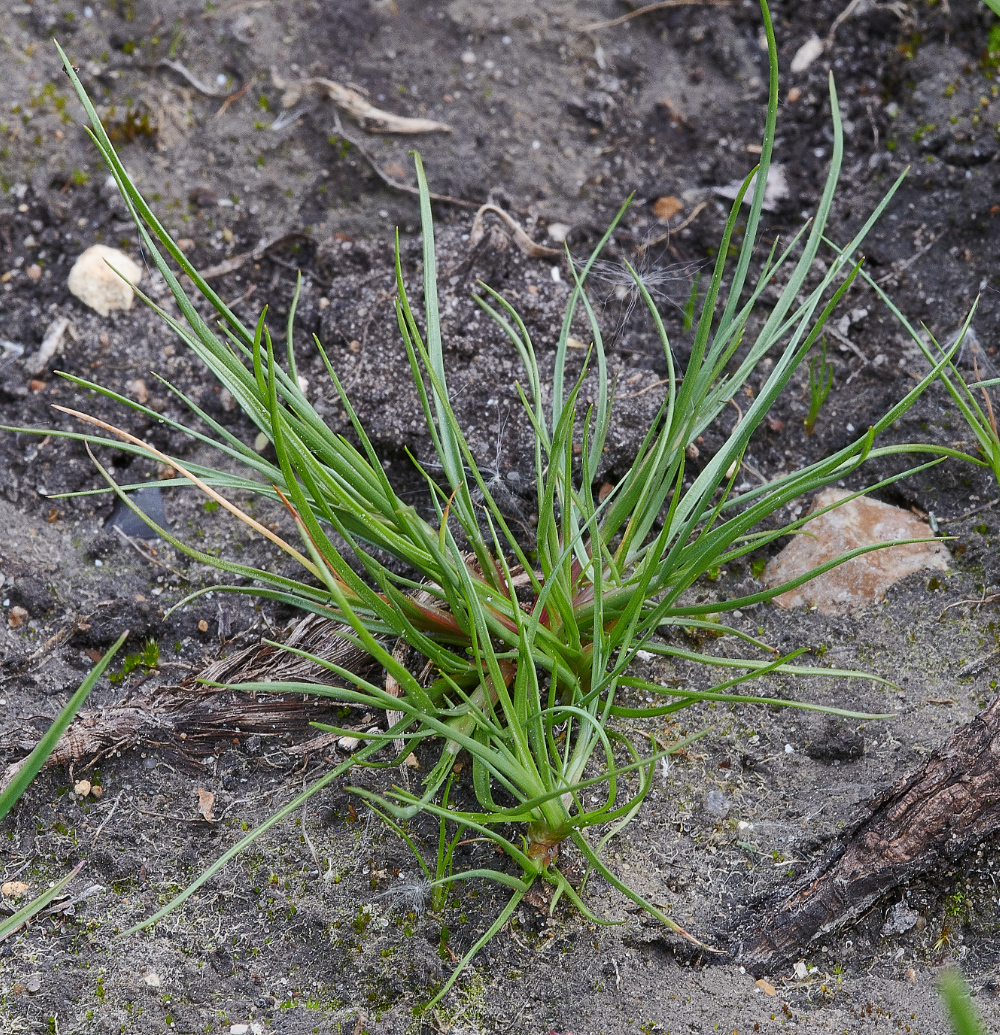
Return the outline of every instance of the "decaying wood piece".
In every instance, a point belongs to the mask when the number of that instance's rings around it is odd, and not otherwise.
[[[854,921],[875,902],[914,876],[949,867],[1000,826],[1000,697],[989,708],[953,734],[920,769],[904,777],[869,803],[858,820],[840,836],[837,849],[776,906],[754,914],[744,936],[733,949],[732,956],[753,971],[769,970],[797,956],[812,942]]]
[[[138,698],[131,697],[119,705],[80,713],[66,731],[45,764],[49,766],[92,761],[113,752],[145,744],[176,746],[195,756],[212,750],[217,740],[256,734],[267,735],[308,732],[313,721],[336,721],[333,713],[343,705],[324,698],[303,699],[302,695],[253,695],[204,685],[200,680],[222,683],[297,681],[331,685],[345,685],[330,671],[302,657],[266,643],[258,643],[219,660],[179,684],[160,687]],[[293,626],[284,643],[360,674],[370,673],[376,666],[371,657],[340,636],[340,625],[311,613]],[[23,764],[23,759],[7,766],[0,781],[0,789],[7,786]],[[35,743],[20,743],[15,746],[29,753]],[[372,724],[370,716],[360,724],[364,730]]]

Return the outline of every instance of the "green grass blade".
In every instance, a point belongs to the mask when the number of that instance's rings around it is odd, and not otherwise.
[[[50,888],[0,923],[0,942],[16,933],[22,926],[59,896],[63,890],[78,874],[86,863],[80,862],[63,878],[57,882]]]
[[[947,969],[942,972],[939,984],[940,992],[946,1015],[955,1035],[987,1035],[987,1031],[973,1005],[965,982],[959,972],[953,969]]]
[[[72,696],[45,734],[21,765],[16,775],[0,796],[0,819],[6,816],[43,766],[93,688],[129,635],[126,630],[94,667]]]

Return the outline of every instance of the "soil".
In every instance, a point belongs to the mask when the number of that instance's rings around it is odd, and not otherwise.
[[[705,279],[728,211],[713,192],[754,167],[766,100],[766,65],[756,4],[680,6],[589,32],[581,27],[628,10],[609,0],[580,6],[563,0],[236,2],[33,0],[0,8],[0,340],[0,422],[39,431],[79,431],[52,403],[88,410],[193,462],[213,462],[210,451],[158,419],[185,419],[167,380],[248,443],[255,430],[163,323],[143,307],[101,318],[67,293],[66,275],[81,249],[100,240],[143,260],[124,206],[106,180],[50,38],[63,43],[154,209],[202,269],[260,248],[247,263],[211,283],[249,321],[268,303],[274,327],[284,325],[298,268],[304,272],[296,347],[315,405],[338,431],[348,424],[310,343],[322,339],[391,476],[422,499],[406,450],[425,460],[430,449],[393,314],[393,228],[400,228],[404,276],[415,284],[420,256],[415,198],[381,179],[414,183],[408,149],[418,146],[435,192],[466,202],[435,204],[445,340],[460,419],[514,522],[531,525],[529,428],[519,412],[516,352],[469,297],[480,278],[517,304],[550,371],[570,271],[564,260],[526,257],[499,229],[471,248],[472,208],[489,199],[506,208],[536,242],[551,245],[549,226],[567,223],[572,252],[586,255],[627,195],[635,193],[593,292],[620,392],[600,482],[623,473],[657,408],[666,365],[652,326],[622,290],[621,260],[640,261],[681,360],[691,347],[682,312],[698,270]],[[609,885],[588,881],[591,908],[623,923],[600,929],[560,906],[554,917],[525,905],[435,1012],[418,1009],[505,902],[493,885],[470,881],[438,915],[429,910],[409,851],[341,787],[269,833],[152,933],[120,937],[329,764],[332,754],[293,755],[291,738],[233,736],[201,754],[148,745],[41,776],[3,825],[2,875],[40,888],[86,859],[74,892],[99,891],[0,944],[0,1032],[197,1032],[764,1032],[786,1022],[839,1032],[945,1032],[934,979],[942,965],[960,963],[988,1026],[1000,1017],[997,951],[999,842],[913,883],[807,954],[808,980],[770,973],[771,995],[735,962],[718,962],[642,919]],[[710,731],[661,775],[638,820],[607,849],[617,873],[703,939],[725,948],[753,909],[818,860],[860,805],[917,764],[994,696],[998,641],[995,601],[1000,516],[985,505],[998,491],[989,473],[951,460],[876,495],[949,521],[954,569],[943,578],[912,575],[881,604],[839,619],[759,605],[735,621],[780,648],[807,647],[816,666],[852,667],[893,681],[769,678],[760,692],[896,715],[892,722],[832,723],[806,712],[746,706],[690,712],[676,732]],[[864,248],[869,268],[911,320],[945,340],[979,299],[974,324],[986,363],[997,341],[999,200],[995,18],[973,0],[857,6],[808,70],[791,73],[792,56],[813,33],[825,39],[844,4],[773,2],[783,77],[775,160],[784,164],[790,193],[764,220],[763,241],[789,237],[816,206],[832,148],[827,76],[833,70],[845,129],[844,170],[828,236],[846,242],[906,166],[911,170]],[[215,592],[165,616],[168,606],[220,576],[162,544],[133,549],[104,526],[113,506],[105,494],[50,498],[103,485],[79,440],[13,431],[0,435],[1,745],[19,758],[105,648],[127,627],[133,652],[150,638],[159,644],[159,668],[99,683],[90,703],[107,706],[171,681],[284,625],[292,616],[244,596]],[[751,445],[748,464],[766,479],[848,443],[916,383],[924,362],[873,292],[856,286],[836,314],[854,314],[829,343],[835,383],[811,437],[803,432],[809,373],[802,368]],[[367,134],[316,96],[284,110],[282,83],[313,76],[354,84],[387,111],[448,122],[454,131],[411,138]],[[272,550],[185,489],[164,488],[164,506],[175,533],[203,548],[260,564],[280,563]],[[884,440],[961,443],[972,438],[945,392],[932,387]],[[63,352],[34,377],[24,366],[58,315],[71,320]],[[122,483],[155,482],[165,472],[118,451],[101,451]],[[704,587],[705,599],[747,592],[753,574],[735,567]],[[663,196],[679,198],[691,223],[668,237],[652,206]],[[148,403],[144,414],[57,375],[59,371]],[[732,427],[732,413],[703,436],[701,464]],[[896,469],[877,461],[847,484],[868,485]],[[490,852],[471,844],[459,865],[497,865]],[[644,661],[654,678],[705,675]],[[81,774],[103,789],[100,800],[73,793]],[[259,520],[287,522],[281,510],[257,500]],[[199,813],[199,788],[215,795],[212,822]],[[181,62],[200,86],[159,61]],[[426,852],[435,832],[416,827]]]

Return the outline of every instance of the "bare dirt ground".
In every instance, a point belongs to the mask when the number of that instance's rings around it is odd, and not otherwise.
[[[516,354],[468,298],[480,278],[519,304],[539,350],[549,356],[568,291],[564,260],[527,257],[499,231],[470,247],[473,208],[490,197],[546,246],[552,224],[567,224],[574,253],[594,243],[627,194],[636,192],[596,289],[620,396],[602,480],[622,472],[658,405],[665,366],[650,322],[631,312],[614,261],[642,259],[680,356],[691,346],[680,309],[717,243],[726,212],[713,192],[753,168],[767,96],[757,5],[683,5],[597,30],[584,27],[628,12],[615,1],[343,2],[6,0],[0,7],[0,422],[75,431],[52,402],[89,409],[196,461],[202,448],[154,418],[183,416],[157,371],[248,442],[255,432],[163,325],[141,308],[101,318],[67,293],[66,276],[79,251],[98,240],[124,248],[141,262],[134,231],[89,142],[50,37],[64,44],[143,191],[202,268],[254,253],[212,283],[249,318],[266,302],[280,326],[301,268],[299,359],[321,412],[340,430],[345,418],[308,345],[314,332],[325,342],[393,477],[419,491],[404,452],[430,449],[392,312],[392,235],[400,227],[405,275],[413,282],[419,258],[416,199],[387,180],[413,185],[408,148],[419,146],[435,192],[466,202],[436,205],[445,331],[461,420],[482,463],[494,471],[513,519],[530,522],[528,431],[515,394]],[[960,961],[988,1025],[1000,1019],[996,940],[1000,851],[991,843],[874,907],[854,928],[808,949],[808,980],[771,973],[772,997],[735,963],[717,963],[646,923],[607,885],[588,883],[593,908],[623,924],[599,929],[560,908],[553,919],[525,905],[436,1012],[419,1011],[453,963],[503,906],[493,886],[470,883],[437,915],[428,910],[407,849],[340,789],[266,836],[153,933],[119,937],[329,764],[332,756],[294,754],[294,736],[247,736],[237,729],[193,747],[145,744],[75,770],[103,788],[102,798],[77,798],[67,769],[42,775],[0,830],[2,876],[40,888],[86,859],[74,892],[99,891],[0,945],[0,1032],[509,1032],[513,1033],[758,1032],[792,1024],[829,1032],[944,1032],[933,976],[947,962]],[[951,519],[953,571],[941,580],[913,575],[882,604],[842,619],[759,606],[736,620],[778,647],[808,646],[816,666],[855,667],[896,682],[771,679],[764,689],[796,698],[897,714],[894,721],[831,728],[816,716],[751,706],[693,712],[679,732],[711,731],[663,773],[639,820],[608,849],[617,872],[701,937],[724,947],[737,938],[747,909],[809,868],[865,800],[914,766],[995,695],[996,603],[974,604],[998,590],[997,510],[961,516],[994,498],[998,487],[978,471],[949,462],[881,494],[884,500]],[[825,40],[845,4],[773,2],[784,79],[775,159],[785,165],[789,194],[765,220],[764,241],[788,236],[815,207],[831,151],[827,71],[835,75],[846,132],[844,175],[829,232],[845,241],[906,165],[911,171],[865,251],[908,317],[946,338],[980,295],[974,326],[988,356],[997,340],[998,110],[992,15],[974,0],[857,5],[807,71],[790,73],[791,58],[813,33]],[[160,667],[99,685],[93,704],[134,700],[283,625],[291,615],[220,593],[163,619],[168,604],[219,576],[169,549],[136,550],[103,529],[112,506],[106,496],[49,497],[102,484],[78,442],[9,432],[0,436],[1,746],[15,760],[121,630],[159,642]],[[751,464],[766,478],[846,444],[914,383],[922,361],[872,293],[858,288],[844,302],[843,338],[831,339],[835,386],[811,438],[801,431],[809,388],[802,372],[751,447]],[[286,84],[317,76],[357,85],[379,108],[449,123],[453,132],[404,138],[368,133],[309,91],[284,108]],[[265,563],[278,560],[190,492],[167,489],[164,504],[174,532],[204,548]],[[890,433],[900,440],[962,441],[970,436],[943,392],[934,389]],[[34,377],[24,364],[58,315],[72,321],[64,351]],[[146,416],[55,376],[61,370],[149,403]],[[156,480],[155,467],[113,452],[104,457],[122,481]],[[752,573],[733,569],[704,589],[705,599],[746,591]],[[889,912],[902,900],[920,917],[905,934],[882,934]],[[667,195],[683,204],[670,225],[694,219],[668,237],[652,206]],[[459,865],[498,864],[481,845],[469,845]],[[215,794],[212,823],[199,814],[199,788]],[[649,662],[656,678],[703,676]],[[850,484],[869,484],[889,469],[871,466]],[[14,606],[29,612],[28,624],[7,627]],[[859,760],[846,748],[856,731],[866,748]],[[257,516],[282,523],[283,515],[258,502]],[[706,458],[729,424],[702,444]]]

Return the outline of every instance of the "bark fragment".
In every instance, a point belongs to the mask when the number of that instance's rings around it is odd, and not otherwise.
[[[339,703],[320,698],[306,700],[300,695],[253,695],[204,685],[193,676],[176,685],[162,686],[114,706],[80,713],[63,735],[45,766],[91,761],[144,743],[156,746],[170,745],[196,757],[212,751],[217,740],[256,734],[271,735],[308,732],[313,721],[335,722]],[[300,656],[265,643],[258,643],[212,663],[198,674],[197,679],[221,683],[297,681],[331,685],[345,685],[330,671]],[[310,614],[294,625],[284,643],[361,674],[376,667],[370,656],[343,638],[336,623]],[[7,766],[0,781],[0,790],[9,784],[24,762],[23,758]],[[16,745],[30,753],[33,742]],[[370,717],[361,723],[366,730],[371,724]]]
[[[777,904],[755,913],[746,928],[747,934],[733,947],[732,956],[753,971],[770,970],[798,955],[814,941],[849,924],[880,899],[913,877],[951,866],[1000,826],[1000,697],[990,707],[954,733],[921,768],[905,776],[869,803],[855,823],[842,834],[834,851]]]

